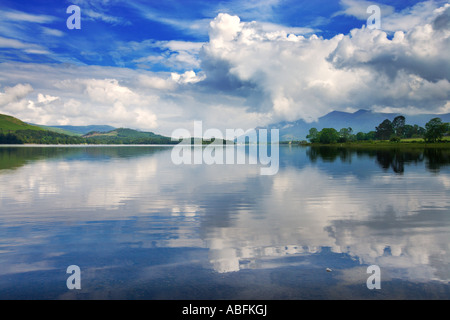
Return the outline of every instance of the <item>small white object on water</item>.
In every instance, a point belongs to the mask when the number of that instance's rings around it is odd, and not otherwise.
[[[329,268],[326,268],[327,273],[328,272],[329,272],[333,271]]]

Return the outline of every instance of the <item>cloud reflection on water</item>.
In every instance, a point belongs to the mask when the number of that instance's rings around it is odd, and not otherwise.
[[[208,249],[208,263],[218,273],[236,272],[245,269],[274,268],[305,263],[301,261],[285,261],[284,257],[303,257],[321,253],[326,249],[338,254],[346,254],[363,265],[377,264],[392,277],[414,281],[440,280],[447,283],[450,278],[450,245],[448,239],[450,223],[450,173],[445,170],[431,172],[425,168],[431,161],[405,161],[401,175],[386,171],[376,164],[379,158],[370,152],[351,153],[343,157],[312,157],[302,148],[281,147],[279,173],[273,176],[260,176],[258,166],[234,165],[220,165],[176,166],[170,162],[170,149],[121,149],[121,155],[112,149],[61,150],[60,156],[30,161],[17,169],[0,171],[0,224],[2,228],[19,230],[2,238],[3,252],[13,252],[30,245],[44,247],[59,234],[58,225],[70,223],[77,225],[95,222],[116,221],[136,221],[135,225],[126,230],[119,224],[110,242],[119,245],[138,243],[141,248],[180,248],[187,247]],[[46,228],[44,233],[27,234],[26,229],[29,224],[55,226],[57,228]],[[3,262],[11,273],[17,263],[14,257]],[[46,261],[34,261],[29,264],[50,269],[51,265]],[[341,277],[348,280],[351,276],[342,269]],[[56,248],[63,253],[66,248],[62,244]],[[18,273],[29,269],[15,268]]]

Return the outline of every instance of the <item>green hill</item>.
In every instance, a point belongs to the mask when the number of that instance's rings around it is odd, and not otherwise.
[[[79,126],[63,125],[65,126],[57,125],[53,125],[48,127],[54,129],[59,130],[63,130],[59,132],[68,132],[72,134],[83,135],[85,135],[89,133],[94,131],[99,132],[108,132],[113,130],[117,128],[107,125],[97,125]]]
[[[28,124],[14,117],[0,114],[0,144],[177,144],[179,141],[171,141],[170,137],[159,135],[152,132],[145,132],[124,128],[116,129],[106,132],[102,132],[94,131],[82,136],[78,133],[70,132],[61,128],[38,125],[34,125]],[[97,128],[105,128],[108,126],[91,126]],[[86,129],[89,126],[80,128]]]
[[[120,128],[106,132],[98,132],[94,131],[87,134],[83,136],[89,143],[112,144],[171,144],[178,143],[178,141],[174,142],[168,137],[156,134],[152,132],[144,132],[126,128]]]
[[[14,117],[2,114],[0,114],[0,144],[78,144],[86,143],[84,138],[66,134],[57,130],[43,126],[34,125],[28,124]]]
[[[46,131],[42,128],[37,126],[31,125],[28,124],[18,119],[8,115],[0,114],[0,133],[2,133],[6,134],[10,132],[14,132],[18,130],[27,130]]]

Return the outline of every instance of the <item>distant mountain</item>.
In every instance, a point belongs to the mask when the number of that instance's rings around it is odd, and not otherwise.
[[[280,129],[280,141],[299,140],[305,140],[311,128],[317,128],[319,131],[324,128],[334,128],[339,131],[341,129],[351,127],[354,133],[375,131],[376,126],[386,119],[393,120],[396,116],[403,115],[406,120],[406,124],[414,125],[416,124],[422,127],[431,119],[437,117],[441,118],[443,122],[450,122],[450,113],[446,114],[431,114],[405,115],[397,113],[378,113],[362,109],[353,113],[334,111],[327,114],[319,118],[317,122],[310,123],[300,120],[289,122],[285,121],[269,125],[266,129]]]
[[[49,131],[66,135],[71,136],[82,136],[82,134],[70,131],[65,130],[60,128],[48,126],[40,125],[31,124],[37,126],[43,129],[44,130]]]

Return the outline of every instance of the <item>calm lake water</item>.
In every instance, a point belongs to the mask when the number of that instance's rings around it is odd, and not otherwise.
[[[383,149],[369,150],[280,146],[279,172],[271,176],[261,176],[259,165],[175,165],[171,160],[171,147],[142,146],[102,147],[4,147],[0,148],[0,299],[407,299],[450,299],[450,151],[432,149],[403,151]],[[66,271],[69,265],[78,265],[81,271],[81,290],[68,290],[66,281],[70,275]],[[381,289],[368,290],[369,265],[379,265]]]

